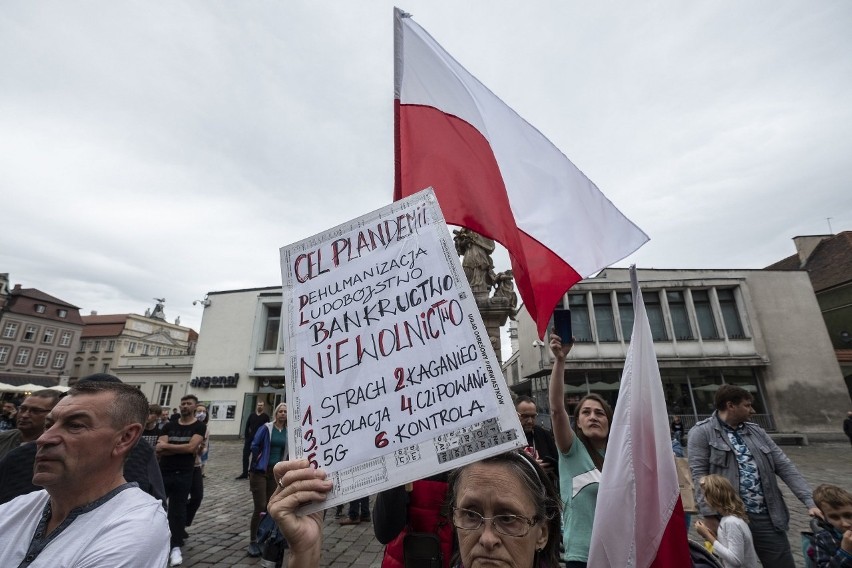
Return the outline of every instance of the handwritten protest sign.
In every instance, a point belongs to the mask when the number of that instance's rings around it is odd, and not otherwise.
[[[282,327],[287,360],[287,388],[290,459],[307,457],[313,466],[325,468],[335,483],[332,494],[322,507],[332,506],[521,446],[524,437],[504,380],[444,220],[431,188],[318,235],[280,249],[284,300]]]

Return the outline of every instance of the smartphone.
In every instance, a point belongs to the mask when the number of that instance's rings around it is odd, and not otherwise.
[[[569,309],[556,309],[553,314],[553,324],[552,328],[557,335],[559,335],[563,343],[569,343],[573,342],[573,335],[571,317],[571,313]]]

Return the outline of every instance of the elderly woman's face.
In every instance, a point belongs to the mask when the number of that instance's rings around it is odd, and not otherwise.
[[[524,486],[524,481],[506,464],[475,463],[465,468],[459,479],[454,506],[476,512],[485,517],[492,517],[496,515],[519,515],[532,520],[536,514],[532,492]],[[535,524],[525,536],[519,537],[508,536],[494,530],[493,522],[486,520],[478,530],[457,529],[458,540],[463,565],[467,568],[480,568],[506,566],[521,568],[531,568],[536,550],[544,547],[548,538],[547,524],[541,520]]]

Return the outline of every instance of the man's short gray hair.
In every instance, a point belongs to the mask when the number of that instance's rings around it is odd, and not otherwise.
[[[107,408],[107,412],[110,417],[114,427],[118,429],[136,423],[144,426],[148,415],[148,401],[144,394],[136,387],[117,382],[93,381],[83,381],[78,383],[68,391],[67,396],[77,396],[94,395],[104,392],[112,392],[115,397],[114,403]]]

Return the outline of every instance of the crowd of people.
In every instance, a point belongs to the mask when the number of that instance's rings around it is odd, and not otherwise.
[[[79,380],[66,395],[50,390],[34,392],[17,405],[4,406],[0,435],[0,564],[8,566],[177,566],[182,564],[182,547],[204,496],[205,466],[210,449],[207,408],[189,393],[173,411],[149,403],[139,390],[110,375],[98,374]],[[554,358],[549,390],[551,431],[539,426],[535,400],[519,396],[514,404],[526,438],[525,447],[377,494],[371,515],[368,497],[353,503],[341,526],[371,521],[377,540],[386,545],[382,568],[511,565],[523,568],[586,567],[597,501],[614,411],[604,398],[592,393],[578,400],[571,417],[564,401],[564,364],[573,344],[551,334],[550,345]],[[753,397],[746,389],[724,384],[715,393],[715,412],[686,431],[679,420],[672,423],[673,458],[687,437],[687,456],[698,516],[693,526],[723,567],[794,567],[788,535],[789,513],[777,483],[780,477],[820,525],[807,556],[820,568],[852,567],[852,495],[845,488],[821,484],[814,492],[793,464],[762,428],[751,421]],[[247,554],[255,558],[263,554],[257,535],[277,526],[289,549],[289,567],[318,567],[321,561],[323,514],[299,515],[302,504],[325,501],[333,486],[323,471],[311,468],[306,460],[287,460],[287,404],[277,404],[270,417],[262,400],[246,422],[243,470],[236,479],[248,479],[252,503]]]

